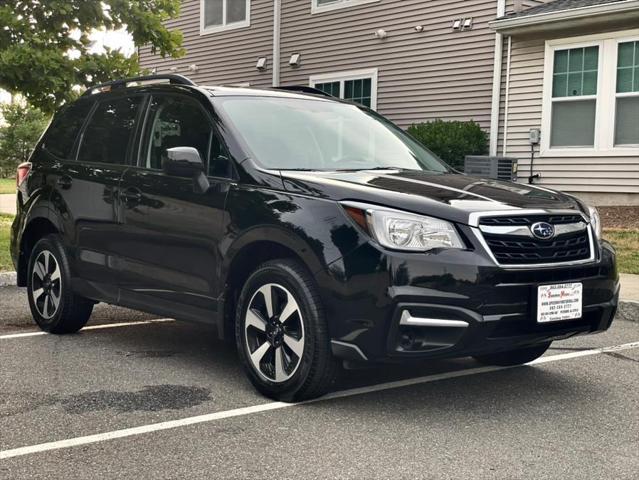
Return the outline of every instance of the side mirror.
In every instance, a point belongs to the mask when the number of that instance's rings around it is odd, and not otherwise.
[[[163,163],[163,169],[166,174],[176,176],[188,178],[192,178],[204,171],[204,164],[197,149],[190,147],[174,147],[166,150],[168,156]]]
[[[197,193],[204,193],[208,191],[210,186],[205,170],[204,164],[197,149],[190,147],[174,147],[166,150],[167,154],[167,158],[163,164],[164,172],[169,175],[188,178],[192,178],[194,183],[194,191]]]

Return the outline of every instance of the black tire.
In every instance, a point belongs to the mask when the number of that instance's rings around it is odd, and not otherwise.
[[[71,288],[71,278],[68,258],[58,235],[47,235],[37,242],[31,253],[27,275],[27,287],[29,304],[33,318],[40,328],[44,331],[55,334],[62,334],[75,333],[85,326],[92,312],[94,302],[74,294]],[[45,265],[48,267],[45,272]]]
[[[314,279],[299,262],[288,259],[268,261],[259,267],[246,281],[239,298],[235,324],[236,343],[240,358],[251,382],[264,395],[281,401],[294,402],[315,398],[325,394],[335,381],[339,370],[339,363],[332,355],[328,331],[323,309]],[[289,345],[292,338],[298,342],[303,342],[302,353],[299,357]],[[251,312],[257,314],[259,329],[249,322],[247,315],[250,306]],[[267,318],[266,291],[271,291],[271,319]],[[251,356],[255,356],[260,349],[265,349],[256,366]],[[294,307],[298,308],[280,323],[280,316],[284,318]],[[280,369],[276,367],[278,354]],[[278,334],[283,335],[278,344]]]
[[[545,343],[539,345],[508,351],[476,356],[472,357],[479,362],[486,365],[503,366],[512,366],[521,365],[532,361],[542,356],[547,351],[551,344],[552,343]]]

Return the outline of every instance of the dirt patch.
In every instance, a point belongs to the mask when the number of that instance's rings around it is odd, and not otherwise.
[[[598,207],[604,229],[639,229],[639,206],[634,207]]]

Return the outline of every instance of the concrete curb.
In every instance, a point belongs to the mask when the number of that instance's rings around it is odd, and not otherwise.
[[[624,301],[620,301],[616,317],[618,319],[639,323],[639,302],[635,301]]]
[[[16,272],[0,272],[0,287],[7,286],[15,286],[17,281],[17,276]]]
[[[616,318],[623,320],[639,323],[639,301],[620,300],[619,306]],[[17,281],[17,276],[16,272],[0,272],[0,287],[11,286],[15,286]]]

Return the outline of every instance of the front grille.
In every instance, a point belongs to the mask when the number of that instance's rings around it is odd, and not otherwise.
[[[536,215],[512,217],[505,216],[503,217],[490,217],[482,218],[479,225],[531,225],[537,222],[547,222],[554,225],[583,222],[583,217],[580,215],[571,214],[567,215]]]
[[[591,257],[591,247],[588,229],[581,231],[568,233],[556,236],[549,240],[541,240],[534,237],[483,232],[482,234],[495,259],[502,265],[527,265],[561,263],[585,260]],[[489,217],[481,219],[480,225],[493,226],[529,226],[536,222],[546,222],[554,225],[580,223],[584,221],[580,215],[535,215],[533,216],[503,217]]]

